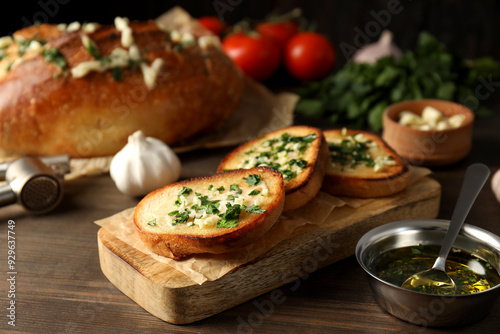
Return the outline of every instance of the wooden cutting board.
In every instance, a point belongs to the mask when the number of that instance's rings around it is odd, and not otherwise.
[[[98,244],[101,268],[106,277],[121,291],[150,313],[165,321],[176,324],[185,324],[206,318],[242,303],[297,279],[320,268],[324,267],[354,254],[356,244],[363,234],[376,227],[389,222],[405,219],[424,218],[436,218],[439,211],[441,188],[439,183],[428,176],[413,184],[402,193],[393,196],[375,200],[357,209],[346,206],[334,209],[327,219],[327,224],[319,225],[306,225],[296,230],[291,238],[282,242],[254,261],[235,270],[214,281],[209,281],[199,285],[180,272],[167,265],[157,261],[116,238],[103,227],[98,231]]]

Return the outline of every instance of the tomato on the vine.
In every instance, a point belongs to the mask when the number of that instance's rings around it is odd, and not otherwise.
[[[307,81],[313,81],[322,79],[332,72],[335,64],[336,55],[335,50],[331,42],[324,36],[320,34],[312,32],[303,32],[297,34],[289,40],[286,46],[284,55],[286,68],[291,75],[300,80]]]
[[[256,25],[256,30],[261,36],[269,38],[275,40],[282,49],[284,48],[288,40],[293,36],[298,33],[299,29],[298,25],[292,21],[280,21],[278,22],[263,22]]]
[[[200,17],[198,20],[201,25],[212,32],[217,36],[221,36],[223,32],[226,28],[226,26],[218,17],[212,16],[207,16],[203,17]]]
[[[241,33],[237,33],[228,36],[223,40],[222,45],[223,50],[228,56],[245,74],[258,81],[263,81],[271,77],[275,72],[279,66],[281,61],[281,55],[280,50],[276,43],[273,41],[258,35],[248,35]]]

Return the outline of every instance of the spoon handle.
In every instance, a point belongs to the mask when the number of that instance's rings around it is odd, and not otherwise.
[[[439,255],[434,264],[433,268],[440,269],[444,271],[447,257],[460,230],[477,196],[481,190],[489,176],[490,172],[489,168],[485,164],[476,163],[467,168],[464,180],[460,191],[459,196],[452,215],[448,230],[445,236]]]

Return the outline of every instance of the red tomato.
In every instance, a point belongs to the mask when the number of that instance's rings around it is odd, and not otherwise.
[[[334,67],[336,56],[334,48],[332,44],[327,38],[320,34],[312,32],[304,32],[296,35],[289,40],[285,48],[285,64],[287,69],[291,75],[300,80],[307,81],[313,81],[322,79],[332,72]]]
[[[228,56],[245,74],[258,81],[263,81],[271,77],[280,65],[281,57],[280,50],[275,42],[257,35],[247,35],[240,33],[227,36],[223,41],[222,48]]]
[[[216,35],[221,36],[222,32],[225,30],[226,26],[220,19],[214,16],[208,16],[204,17],[200,17],[198,20],[202,26],[211,31]]]
[[[291,21],[283,21],[281,22],[264,22],[256,25],[256,29],[258,33],[262,36],[275,40],[281,48],[285,47],[287,41],[293,36],[298,33],[298,26],[295,22]]]

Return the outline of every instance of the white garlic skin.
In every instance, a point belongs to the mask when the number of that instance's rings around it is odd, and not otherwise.
[[[393,33],[385,29],[381,34],[378,41],[374,43],[369,44],[363,47],[359,50],[353,55],[352,60],[356,63],[363,63],[374,64],[379,59],[385,57],[392,56],[397,60],[401,58],[403,54],[401,50],[393,43]]]
[[[494,173],[494,174],[491,180],[491,187],[494,194],[498,202],[500,202],[500,169]]]
[[[174,182],[180,177],[181,165],[179,158],[168,145],[158,139],[150,137],[145,137],[142,131],[137,131],[128,137],[128,143],[113,157],[110,167],[110,175],[118,189],[123,193],[132,196],[141,196],[165,185]]]

